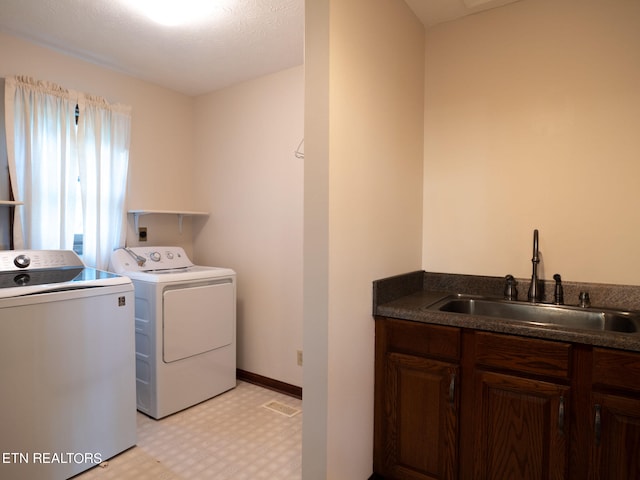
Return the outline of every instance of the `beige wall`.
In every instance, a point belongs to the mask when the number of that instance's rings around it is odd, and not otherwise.
[[[129,209],[141,209],[198,210],[194,204],[191,184],[192,172],[188,165],[193,156],[194,137],[192,116],[194,99],[186,96],[87,62],[49,50],[11,36],[0,33],[0,77],[15,75],[28,75],[40,80],[52,81],[64,87],[105,97],[110,102],[132,105],[132,124],[127,205]],[[149,244],[179,244],[191,251],[190,219],[186,221],[184,233],[179,236],[176,218],[142,217],[139,224],[149,226]],[[134,244],[133,219],[129,218],[128,244]]]
[[[304,134],[304,69],[300,66],[220,90],[197,98],[194,119],[194,130],[196,139],[192,181],[197,204],[212,213],[207,221],[194,220],[195,258],[197,263],[226,266],[234,269],[238,276],[238,368],[302,387],[302,367],[297,365],[296,350],[302,349],[302,248],[303,160],[295,157],[294,152]]]
[[[294,151],[303,136],[303,70],[301,66],[201,97],[189,97],[125,75],[43,48],[8,35],[0,34],[0,77],[22,74],[54,82],[66,87],[106,97],[110,101],[133,106],[128,199],[128,209],[206,211],[210,217],[185,217],[181,234],[176,215],[143,215],[138,224],[148,227],[149,245],[182,245],[197,263],[236,268],[238,272],[238,355],[238,367],[295,385],[302,385],[302,369],[296,363],[296,350],[302,348],[302,180],[303,161],[294,157]],[[133,216],[129,214],[128,245],[137,245]]]
[[[305,132],[306,140],[305,179],[305,308],[304,347],[316,354],[306,356],[304,386],[303,479],[367,479],[372,473],[374,324],[371,314],[371,283],[375,278],[420,268],[422,175],[424,29],[404,3],[393,0],[377,1],[373,9],[369,0],[325,0],[306,3],[306,102]]]
[[[427,32],[426,43],[423,269],[433,271],[495,275],[513,274],[525,278],[531,276],[532,231],[540,229],[541,271],[548,280],[558,271],[566,280],[640,285],[640,225],[639,219],[640,197],[640,54],[640,2],[624,0],[524,0],[507,6],[434,27]]]

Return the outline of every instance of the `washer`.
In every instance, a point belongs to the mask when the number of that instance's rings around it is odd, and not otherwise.
[[[54,250],[0,251],[0,430],[0,478],[52,480],[69,478],[135,445],[136,429],[134,331],[134,288],[129,278],[86,267],[74,252]]]
[[[131,278],[135,289],[135,335],[137,409],[158,420],[236,387],[236,274],[232,269],[194,265],[181,247],[133,247],[117,249],[112,255],[110,270]]]

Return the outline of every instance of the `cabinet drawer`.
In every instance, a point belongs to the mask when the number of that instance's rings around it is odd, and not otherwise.
[[[460,338],[460,329],[453,327],[425,324],[418,322],[386,319],[387,350],[417,355],[423,355],[455,360],[460,358],[461,343]]]
[[[569,379],[571,345],[564,343],[483,332],[475,332],[476,364],[521,372],[565,379]]]
[[[628,390],[640,391],[640,354],[636,353],[612,350],[601,348],[594,348],[593,353],[593,383],[597,385]]]

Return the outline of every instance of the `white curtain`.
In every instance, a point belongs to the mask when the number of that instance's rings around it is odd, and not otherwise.
[[[85,263],[106,270],[113,249],[125,244],[126,224],[126,215],[124,211],[127,177],[130,136],[130,108],[119,105],[110,106],[103,98],[80,95],[78,103],[79,110],[78,134],[80,177],[82,196],[84,234],[83,245]]]
[[[8,160],[13,195],[16,200],[24,201],[24,205],[17,208],[13,227],[14,249],[71,249],[78,224],[77,212],[82,211],[83,259],[86,264],[101,269],[107,269],[111,251],[116,247],[124,244],[126,217],[124,213],[130,137],[130,107],[108,104],[107,100],[64,89],[48,82],[35,81],[27,77],[10,77],[5,80],[5,106]],[[76,206],[78,179],[81,187],[81,210]],[[78,124],[76,128],[76,104],[79,110]]]
[[[25,77],[11,77],[5,79],[5,117],[9,171],[14,199],[24,201],[24,206],[17,207],[13,229],[13,243],[15,249],[71,249],[73,245],[75,200],[75,187],[78,173],[75,125],[74,116],[76,102],[74,93],[47,82],[38,82]]]

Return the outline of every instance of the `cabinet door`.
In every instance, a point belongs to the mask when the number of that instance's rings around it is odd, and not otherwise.
[[[388,478],[398,479],[427,480],[453,479],[457,478],[457,436],[458,426],[457,417],[458,393],[457,382],[459,377],[458,366],[449,363],[398,353],[389,353],[386,358],[385,384],[384,427],[383,475]]]
[[[593,393],[592,443],[592,467],[589,478],[603,480],[634,479],[640,479],[640,401],[636,398],[628,398],[614,395]]]
[[[476,371],[475,384],[474,434],[475,438],[474,463],[474,478],[485,480],[532,480],[563,479],[567,477],[569,425],[569,387],[553,383],[484,371]]]

